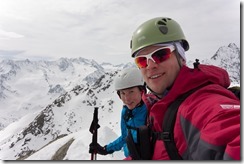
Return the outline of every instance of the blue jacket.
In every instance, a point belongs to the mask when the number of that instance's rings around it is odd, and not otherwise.
[[[126,111],[129,110],[126,106],[123,106],[122,112],[121,115],[121,136],[119,137],[115,140],[107,145],[106,148],[107,151],[118,151],[122,149],[123,146],[124,154],[127,158],[129,155],[129,153],[126,142],[126,138],[128,133],[128,129],[127,125],[131,126],[132,127],[138,127],[142,125],[145,125],[146,121],[147,113],[147,109],[145,104],[143,102],[143,104],[137,107],[132,110],[132,116],[126,123],[125,119]],[[137,143],[137,132],[135,129],[131,129],[132,135],[135,143]]]

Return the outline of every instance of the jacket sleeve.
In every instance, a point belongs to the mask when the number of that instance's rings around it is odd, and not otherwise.
[[[124,112],[125,112],[124,109],[124,107],[121,113],[121,136],[119,137],[115,140],[107,145],[106,149],[108,150],[106,151],[114,150],[112,151],[117,151],[121,150],[123,146],[125,143],[125,139],[127,135],[126,127],[125,122],[123,118]]]
[[[240,160],[240,110],[238,109],[223,109],[221,108],[217,114],[210,120],[209,121],[203,129],[201,133],[200,140],[200,144],[202,141],[202,148],[201,152],[205,151],[204,150],[204,149],[208,149],[209,155],[213,157],[213,154],[215,154],[215,159],[234,160]]]
[[[203,96],[200,100],[199,98],[200,93],[195,95],[199,97],[195,97],[193,99],[189,99],[187,104],[189,104],[188,109],[192,109],[182,113],[181,121],[184,125],[184,135],[188,143],[188,153],[190,153],[190,157],[195,160],[240,160],[240,101],[230,98],[228,98],[222,95],[207,94]],[[194,99],[198,99],[199,101],[194,101]]]
[[[107,145],[106,148],[107,151],[117,151],[121,150],[121,149],[123,146],[125,142],[125,141],[122,137],[121,135],[120,137],[119,137],[115,140]]]

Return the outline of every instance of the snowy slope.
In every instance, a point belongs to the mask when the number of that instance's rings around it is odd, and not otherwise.
[[[45,145],[49,144],[51,141],[56,140],[65,136],[85,130],[85,134],[90,132],[87,129],[90,125],[93,115],[94,107],[99,107],[99,124],[107,126],[103,128],[107,127],[113,135],[109,137],[115,136],[112,138],[116,139],[116,134],[120,134],[120,115],[122,104],[113,88],[113,77],[117,74],[117,70],[112,73],[106,73],[92,85],[78,85],[70,91],[63,94],[53,101],[53,103],[49,104],[40,112],[36,114],[34,120],[32,116],[25,117],[20,120],[23,124],[22,129],[15,126],[19,126],[19,122],[11,124],[12,128],[10,129],[15,129],[13,135],[5,136],[9,128],[0,131],[1,144],[1,150],[7,150],[2,153],[1,151],[1,159],[12,159],[25,158],[25,156],[40,149]],[[87,151],[87,147],[90,142],[86,142],[86,148],[83,148]],[[81,134],[80,139],[87,139],[82,136],[84,132]],[[84,159],[80,155],[78,159]],[[91,135],[89,139],[91,141]]]

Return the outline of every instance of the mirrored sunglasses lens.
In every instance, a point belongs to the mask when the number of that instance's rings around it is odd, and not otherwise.
[[[153,60],[154,59],[156,63],[160,63],[170,58],[171,52],[169,48],[165,48],[167,49],[162,49],[157,51],[153,54],[152,55]]]
[[[135,61],[136,65],[140,68],[143,68],[147,66],[147,58],[145,57],[137,57],[136,59],[135,57]]]

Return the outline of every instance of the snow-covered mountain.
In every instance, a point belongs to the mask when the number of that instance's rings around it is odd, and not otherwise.
[[[240,49],[234,44],[232,43],[227,46],[228,47],[224,46],[220,47],[213,57],[209,60],[207,60],[204,62],[202,63],[218,65],[219,66],[226,69],[229,74],[231,81],[232,85],[236,85],[240,84],[240,76],[241,78],[240,71],[241,67],[240,66]]]
[[[28,113],[37,111],[43,109],[48,104],[53,102],[59,95],[71,90],[76,86],[79,85],[93,84],[98,78],[103,75],[110,70],[123,69],[126,65],[116,66],[111,65],[113,64],[108,64],[104,67],[93,60],[90,60],[82,58],[72,59],[62,58],[57,61],[32,61],[28,60],[21,61],[5,60],[0,63],[0,101],[1,105],[0,110],[1,114],[0,119],[0,130],[2,129],[12,122],[14,122],[22,117]]]
[[[214,55],[209,59],[199,59],[199,62],[202,64],[206,64],[215,65],[220,67],[226,69],[229,74],[231,82],[231,85],[239,85],[240,83],[240,49],[234,43],[230,43],[228,46],[224,46],[220,47]],[[195,61],[188,61],[187,65],[190,66],[194,66],[191,64]]]
[[[87,85],[81,84],[76,86],[71,90],[62,94],[51,103],[46,106],[43,110],[28,114],[17,122],[10,125],[18,124],[19,126],[21,121],[25,120],[21,129],[16,129],[15,133],[6,133],[10,136],[6,136],[4,131],[9,128],[4,129],[0,135],[2,139],[1,142],[1,149],[5,150],[5,152],[1,154],[3,159],[24,159],[30,154],[35,152],[44,146],[49,144],[55,140],[58,140],[70,134],[78,133],[89,128],[92,119],[94,107],[99,107],[99,115],[100,119],[99,123],[110,130],[111,136],[116,136],[119,132],[119,120],[120,108],[122,105],[117,95],[111,86],[113,77],[118,73],[115,71],[110,73],[106,73],[99,78],[93,85],[85,84]],[[85,133],[89,133],[88,129]],[[86,148],[81,148],[87,150],[87,145]],[[81,159],[88,159],[86,158],[78,158]],[[83,138],[81,134],[80,139]]]
[[[120,116],[122,103],[114,89],[113,84],[114,77],[122,68],[135,66],[131,63],[114,66],[108,63],[99,64],[93,60],[81,58],[75,59],[62,58],[57,61],[32,61],[28,60],[22,61],[5,60],[0,63],[0,100],[1,104],[0,109],[1,113],[0,122],[0,159],[7,160],[89,160],[88,146],[91,141],[92,136],[89,131],[89,128],[93,117],[94,107],[98,107],[99,123],[101,126],[98,131],[98,140],[101,145],[107,144],[115,139],[120,133]],[[206,63],[220,66],[226,69],[230,75],[232,85],[240,85],[240,49],[233,43],[228,46],[220,47],[211,59],[200,59],[200,63]],[[121,150],[112,155],[104,156],[98,155],[98,159],[103,160],[110,159],[119,160],[124,158]],[[194,61],[188,61],[189,67]]]

